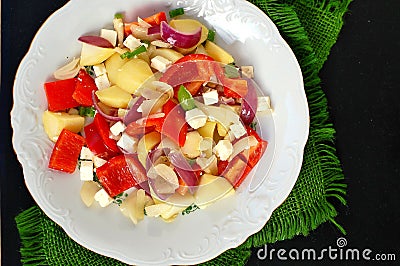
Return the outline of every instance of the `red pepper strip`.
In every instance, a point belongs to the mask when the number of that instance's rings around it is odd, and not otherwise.
[[[190,61],[213,61],[215,60],[211,57],[207,55],[203,54],[189,54],[179,59],[174,63],[177,64]]]
[[[119,149],[116,144],[115,140],[109,138],[109,128],[108,124],[102,116],[98,114],[96,114],[93,122],[90,124],[84,127],[85,136],[88,147],[95,155],[106,160],[117,155],[121,153]]]
[[[258,162],[261,158],[265,151],[268,145],[268,142],[260,138],[256,131],[251,128],[252,127],[246,126],[247,133],[249,136],[253,136],[257,139],[258,143],[256,146],[252,146],[249,150],[249,157],[247,162],[250,167],[253,168]]]
[[[158,117],[154,118],[150,117],[145,120],[142,124],[138,124],[136,121],[129,124],[128,125],[125,131],[128,135],[135,137],[138,137],[148,133],[155,130],[156,131],[160,133],[161,133],[163,125],[165,120],[165,116],[163,117]]]
[[[107,163],[96,169],[96,174],[98,179],[103,187],[110,196],[110,197],[114,197],[128,189],[137,185],[134,175],[143,175],[144,169],[138,168],[136,164],[130,164],[135,160],[133,157],[128,159],[129,163],[128,165],[125,155],[120,155],[110,159]],[[136,173],[133,171],[137,171]]]
[[[92,91],[97,91],[97,87],[94,80],[85,70],[81,69],[79,72],[76,83],[75,90],[72,96],[80,105],[85,106],[92,106],[93,104],[92,95]]]
[[[58,138],[51,155],[48,167],[57,170],[68,173],[72,173],[75,171],[80,152],[82,147],[85,143],[85,139],[81,136],[66,129],[63,129]]]
[[[215,64],[214,66],[214,70],[218,80],[219,80],[224,87],[224,91],[225,97],[243,98],[247,93],[248,89],[247,81],[245,79],[241,79],[237,78],[235,79],[226,77],[223,69],[221,65],[219,64]]]
[[[220,175],[226,178],[232,185],[235,189],[240,186],[240,185],[247,176],[249,172],[250,172],[252,168],[239,156],[235,156],[227,165],[225,169]]]
[[[75,77],[70,79],[62,80],[51,82],[44,83],[44,87],[47,99],[49,111],[61,111],[66,109],[76,107],[80,105],[74,100],[72,96],[75,90],[76,81]]]
[[[167,21],[166,15],[165,12],[160,12],[145,18],[143,20],[148,23],[152,26],[160,25],[162,21]],[[132,33],[131,30],[131,25],[139,25],[138,22],[131,22],[127,23],[124,23],[124,28],[125,36],[126,36]]]
[[[181,147],[183,146],[186,140],[186,136],[188,128],[185,118],[185,113],[183,109],[177,104],[170,99],[163,107],[163,111],[165,114],[165,119],[164,123],[162,127],[161,133],[172,140],[176,143]]]

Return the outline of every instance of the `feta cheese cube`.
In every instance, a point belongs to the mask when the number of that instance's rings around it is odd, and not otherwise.
[[[83,181],[92,181],[93,179],[93,161],[80,161],[80,179]]]
[[[80,159],[83,160],[93,160],[93,156],[94,156],[92,152],[91,153],[90,149],[84,146],[85,147],[82,147],[80,154]]]
[[[128,36],[127,36],[123,43],[124,45],[132,51],[133,51],[137,48],[142,45],[141,41],[133,36],[134,35],[130,35]]]
[[[247,132],[244,126],[240,123],[238,124],[232,124],[230,127],[230,129],[235,137],[235,138],[239,138],[247,133]]]
[[[95,194],[94,199],[98,202],[101,207],[105,207],[109,205],[113,202],[113,200],[104,189],[101,189]]]
[[[217,103],[218,103],[219,98],[218,91],[216,90],[211,90],[211,91],[203,93],[204,104],[207,105],[211,105]]]
[[[151,67],[152,67],[157,70],[161,72],[164,72],[168,66],[169,66],[173,63],[172,62],[165,58],[161,56],[155,56],[155,57],[151,59]]]
[[[101,90],[108,88],[111,86],[110,82],[107,76],[108,75],[102,75],[95,78],[95,83],[98,89]]]
[[[202,111],[198,108],[195,108],[188,111],[186,111],[185,118],[186,121],[192,128],[197,129],[205,125],[207,121],[207,115]]]
[[[254,70],[253,66],[242,66],[240,67],[243,75],[248,78],[254,78]]]
[[[114,30],[105,29],[101,29],[100,36],[101,37],[108,40],[114,47],[116,46],[117,36],[117,32]]]
[[[95,156],[94,155],[93,160],[94,166],[97,168],[105,164],[107,161],[99,157]]]
[[[222,139],[224,140],[220,140],[214,148],[214,151],[215,155],[219,157],[221,161],[222,160],[224,161],[227,160],[229,158],[233,151],[233,147],[232,143],[228,140]]]
[[[101,64],[95,65],[93,66],[93,70],[95,74],[96,78],[97,77],[101,76],[107,73],[106,69],[104,64],[103,63]]]
[[[112,126],[110,128],[111,133],[115,136],[117,136],[123,132],[126,128],[126,127],[123,122],[119,121]]]
[[[257,112],[261,112],[270,110],[271,108],[272,110],[271,106],[270,97],[268,96],[260,96],[259,98],[258,96],[257,111]]]
[[[128,152],[133,153],[137,151],[137,148],[138,140],[132,137],[125,133],[123,133],[120,139],[117,143],[117,147],[118,146]]]

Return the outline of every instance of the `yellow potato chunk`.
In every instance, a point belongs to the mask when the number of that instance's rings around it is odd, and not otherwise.
[[[111,87],[101,90],[96,91],[96,94],[100,101],[105,104],[111,107],[118,108],[127,108],[129,103],[132,98],[131,94],[122,89],[117,86],[111,86]]]
[[[83,42],[82,47],[80,61],[80,65],[83,66],[87,66],[96,65],[101,63],[107,59],[115,53],[114,49],[110,48],[104,48],[84,43]]]
[[[214,133],[216,126],[217,122],[213,121],[207,121],[205,125],[203,127],[196,129],[203,138],[208,138],[213,139],[214,135]]]
[[[160,48],[156,49],[151,53],[150,58],[153,58],[157,56],[160,56],[167,59],[173,63],[183,57],[184,56],[180,53],[172,49],[166,48]]]
[[[139,58],[135,58],[130,60],[126,63],[122,65],[116,75],[115,84],[130,94],[134,94],[139,87],[149,78],[153,75],[153,73],[150,67],[147,62]]]
[[[146,162],[147,156],[149,151],[155,147],[161,141],[161,137],[160,133],[154,131],[145,135],[139,140],[137,150],[138,154],[138,158],[142,165],[146,168]]]
[[[234,194],[234,190],[232,186],[228,180],[223,177],[211,175],[212,174],[203,174],[201,177],[198,189],[195,195],[195,204],[202,209],[206,207],[217,200],[221,198],[227,197]]]
[[[202,137],[197,131],[190,131],[192,132],[188,132],[186,136],[186,140],[184,145],[181,149],[184,154],[189,158],[195,158],[199,156],[200,156],[201,151],[200,150],[200,144],[203,138]]]
[[[115,53],[105,61],[105,65],[108,77],[111,84],[116,84],[117,79],[117,75],[123,65],[129,61],[127,58],[123,59],[119,56],[121,55],[117,53]]]
[[[44,129],[49,138],[54,142],[56,141],[59,135],[64,128],[69,130],[75,133],[81,131],[84,125],[84,117],[77,115],[73,115],[63,112],[57,112],[45,111],[42,117]]]
[[[213,42],[207,40],[205,45],[205,49],[209,56],[210,56],[215,60],[225,64],[229,64],[234,62],[234,58],[229,53],[219,46]]]

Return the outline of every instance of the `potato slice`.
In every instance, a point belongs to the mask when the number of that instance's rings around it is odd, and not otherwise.
[[[172,49],[166,48],[158,48],[153,51],[150,56],[151,59],[157,56],[159,56],[163,57],[167,59],[173,63],[183,57],[184,56],[180,53]]]
[[[197,129],[197,130],[203,138],[208,138],[213,139],[214,135],[214,133],[217,122],[213,121],[207,121],[205,125],[202,127]]]
[[[115,53],[114,49],[110,48],[104,48],[92,45],[86,43],[82,43],[82,47],[80,61],[80,65],[83,66],[87,66],[96,65],[101,63],[107,59]]]
[[[123,59],[119,56],[121,55],[117,53],[115,53],[105,61],[105,65],[108,77],[111,84],[116,84],[117,79],[117,75],[123,65],[129,61],[127,58]]]
[[[199,156],[200,156],[201,151],[200,150],[200,144],[203,138],[202,137],[197,131],[190,131],[192,132],[188,132],[186,136],[186,140],[184,145],[181,149],[184,154],[189,158],[195,158]]]
[[[87,207],[90,207],[93,203],[95,194],[101,189],[99,185],[96,182],[92,181],[86,181],[84,182],[83,183],[80,191],[80,195],[83,202]]]
[[[59,135],[64,128],[69,130],[75,133],[77,133],[82,130],[85,121],[84,117],[77,115],[73,115],[63,112],[57,112],[45,111],[42,117],[44,129],[49,138],[54,142],[56,141]]]
[[[155,147],[161,140],[161,136],[159,132],[154,131],[145,135],[139,140],[138,145],[137,151],[138,153],[138,158],[142,165],[146,168],[146,162],[147,156],[149,151]]]
[[[117,86],[111,86],[111,87],[101,90],[96,91],[96,94],[100,101],[105,104],[111,107],[118,108],[127,108],[129,103],[130,102],[132,98],[131,94],[122,89]]]
[[[226,179],[224,177],[216,176],[209,174],[203,174],[200,180],[199,186],[194,196],[195,198],[195,203],[199,208],[203,209],[212,203],[219,199],[227,197],[234,194],[234,190],[230,182]]]
[[[153,73],[150,67],[147,62],[139,58],[135,58],[130,60],[126,63],[120,67],[119,71],[117,72],[116,77],[115,84],[119,86],[122,89],[126,91],[131,94],[134,94],[139,87],[149,78],[153,75]]]
[[[217,61],[218,61],[225,64],[229,64],[234,62],[234,58],[229,53],[219,46],[213,42],[207,40],[205,45],[205,49],[209,56],[210,56]]]

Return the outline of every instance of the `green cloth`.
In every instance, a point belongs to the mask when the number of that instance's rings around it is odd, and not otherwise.
[[[288,239],[300,234],[306,235],[323,223],[329,221],[335,224],[344,234],[344,229],[335,222],[334,218],[337,214],[332,199],[347,204],[344,198],[346,191],[346,187],[340,163],[336,155],[333,141],[335,131],[329,119],[327,108],[327,101],[320,84],[318,73],[327,59],[332,46],[336,41],[343,24],[343,17],[351,0],[250,0],[267,14],[274,22],[296,55],[302,69],[306,94],[308,99],[310,112],[310,132],[308,141],[305,148],[304,161],[298,180],[293,190],[285,202],[275,211],[265,227],[237,248],[229,250],[203,265],[245,265],[251,254],[251,248],[278,241]],[[118,261],[94,253],[80,246],[66,236],[62,229],[44,215],[38,207],[34,206],[18,215],[16,219],[22,242],[21,253],[23,265],[126,265]]]

